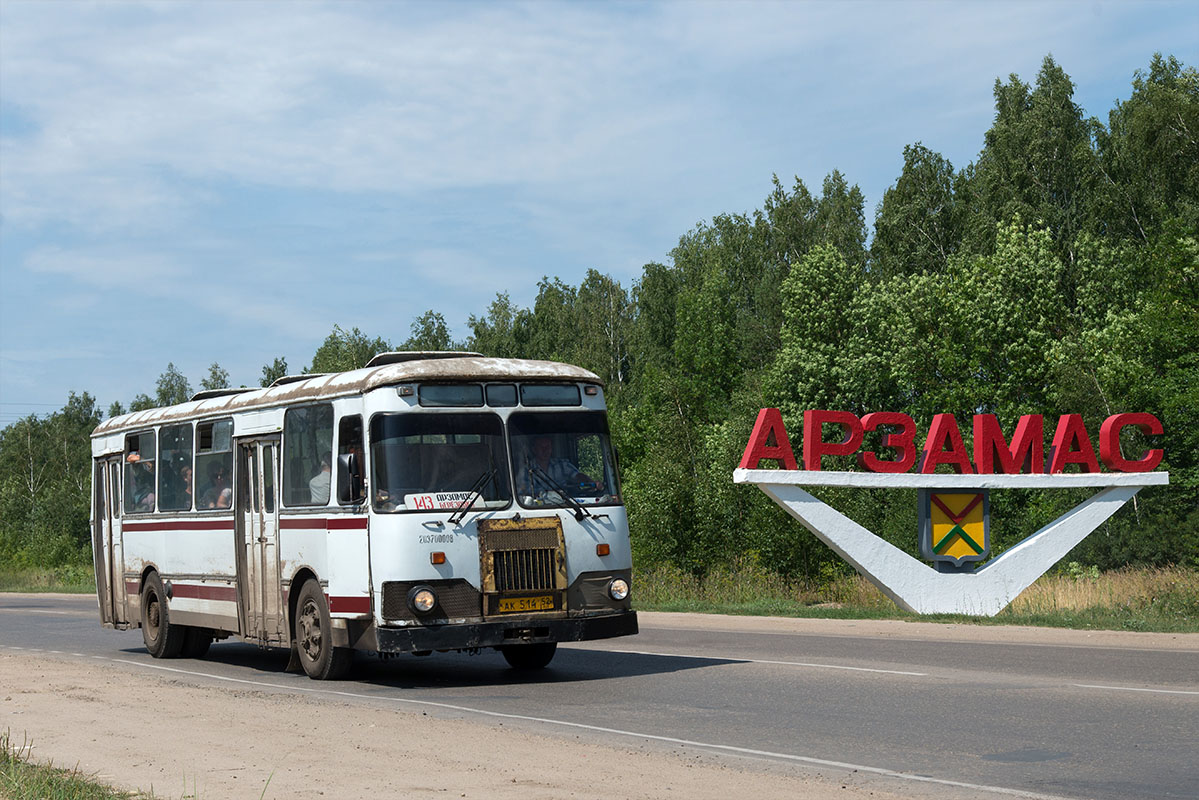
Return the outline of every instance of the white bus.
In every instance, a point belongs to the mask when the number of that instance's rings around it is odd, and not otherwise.
[[[497,648],[514,668],[535,669],[550,663],[558,643],[636,634],[638,622],[630,604],[631,558],[627,520],[608,431],[602,382],[588,370],[552,362],[487,358],[470,352],[406,352],[377,355],[364,369],[334,374],[289,376],[264,389],[206,391],[179,405],[130,413],[103,422],[91,435],[94,462],[92,523],[95,570],[102,625],[118,629],[141,627],[146,647],[155,658],[202,657],[213,641],[233,636],[266,647],[291,647],[293,659],[314,679],[343,677],[357,649],[385,654]]]

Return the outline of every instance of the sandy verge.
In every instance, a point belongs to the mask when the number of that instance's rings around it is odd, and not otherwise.
[[[18,742],[30,738],[36,760],[79,769],[113,785],[155,792],[155,797],[252,798],[464,797],[471,798],[733,798],[899,798],[912,793],[894,794],[868,776],[721,758],[691,748],[671,752],[661,745],[605,746],[564,736],[540,736],[494,722],[439,719],[414,711],[391,711],[329,699],[219,687],[200,687],[119,665],[0,651],[0,726]]]

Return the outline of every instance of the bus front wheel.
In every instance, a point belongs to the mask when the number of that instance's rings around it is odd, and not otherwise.
[[[556,653],[557,642],[514,645],[505,645],[500,647],[501,652],[510,666],[520,670],[533,670],[545,668],[551,661]]]
[[[147,578],[141,594],[141,614],[143,638],[147,650],[154,658],[174,658],[179,656],[183,648],[187,631],[183,626],[172,625],[169,619],[169,611],[166,597],[161,580],[157,573],[151,573]]]
[[[334,680],[345,676],[352,662],[353,652],[350,648],[334,647],[332,639],[332,629],[327,601],[319,583],[313,578],[304,583],[297,601],[294,625],[294,638],[297,655],[303,669],[310,678],[321,680]]]

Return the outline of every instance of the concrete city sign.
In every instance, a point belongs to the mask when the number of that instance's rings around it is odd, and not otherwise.
[[[1021,416],[1009,442],[994,415],[973,415],[973,447],[968,451],[953,414],[934,415],[919,452],[916,447],[916,426],[910,415],[879,411],[860,417],[845,411],[810,410],[803,413],[803,470],[799,468],[779,409],[761,409],[733,481],[755,484],[904,609],[920,613],[960,613],[993,616],[1145,486],[1168,484],[1168,473],[1153,471],[1162,462],[1164,451],[1152,448],[1132,458],[1121,450],[1121,433],[1131,426],[1147,437],[1163,433],[1161,422],[1148,412],[1110,415],[1100,426],[1098,459],[1081,415],[1061,414],[1046,454],[1043,417],[1036,415]],[[937,567],[932,569],[798,487],[803,486],[918,489],[920,552]],[[990,489],[1043,489],[1095,487],[1102,491],[989,561]],[[821,470],[823,456],[855,456],[863,472],[837,472]],[[841,426],[841,441],[824,442],[825,425]],[[862,450],[866,433],[880,433],[879,450]],[[955,474],[935,473],[938,465],[947,465]],[[777,469],[758,469],[762,461],[775,462]],[[1066,473],[1072,463],[1079,471]]]
[[[1044,454],[1043,416],[1027,414],[1019,419],[1010,443],[1005,438],[995,415],[979,414],[973,416],[973,463],[969,456],[953,414],[935,414],[918,457],[915,444],[916,424],[909,415],[893,412],[872,412],[861,418],[845,411],[809,410],[804,412],[803,433],[803,469],[817,471],[822,469],[822,457],[856,455],[858,464],[867,471],[881,473],[904,473],[916,466],[919,473],[932,474],[938,465],[947,465],[959,474],[1063,473],[1068,465],[1077,464],[1085,472],[1100,472],[1099,460],[1110,470],[1124,472],[1150,472],[1162,462],[1163,450],[1153,448],[1135,460],[1123,456],[1119,437],[1124,428],[1135,427],[1147,436],[1163,433],[1162,422],[1149,413],[1122,413],[1107,417],[1100,429],[1100,456],[1098,460],[1080,414],[1060,415],[1047,459]],[[798,469],[779,409],[761,409],[740,465],[741,469],[756,469],[762,460],[772,460],[785,469]],[[865,432],[882,431],[882,448],[894,451],[894,458],[882,459],[876,451],[859,452]],[[823,442],[824,426],[841,425],[845,435],[840,442]]]

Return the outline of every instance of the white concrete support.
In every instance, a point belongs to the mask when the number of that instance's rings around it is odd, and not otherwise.
[[[956,613],[989,616],[996,614],[1146,485],[1167,483],[1167,473],[1148,473],[1093,480],[1088,484],[1108,487],[973,572],[940,573],[887,542],[802,489],[800,483],[815,483],[799,472],[738,470],[735,481],[758,484],[759,488],[852,565],[900,607],[916,613]],[[970,479],[973,487],[981,489],[979,476],[911,476],[940,488]],[[834,473],[810,473],[823,485],[852,485],[863,478],[854,477],[838,482]],[[1036,476],[1043,487],[1047,476]],[[861,473],[840,473],[844,476],[861,476]],[[1015,480],[1026,476],[1002,476]]]

